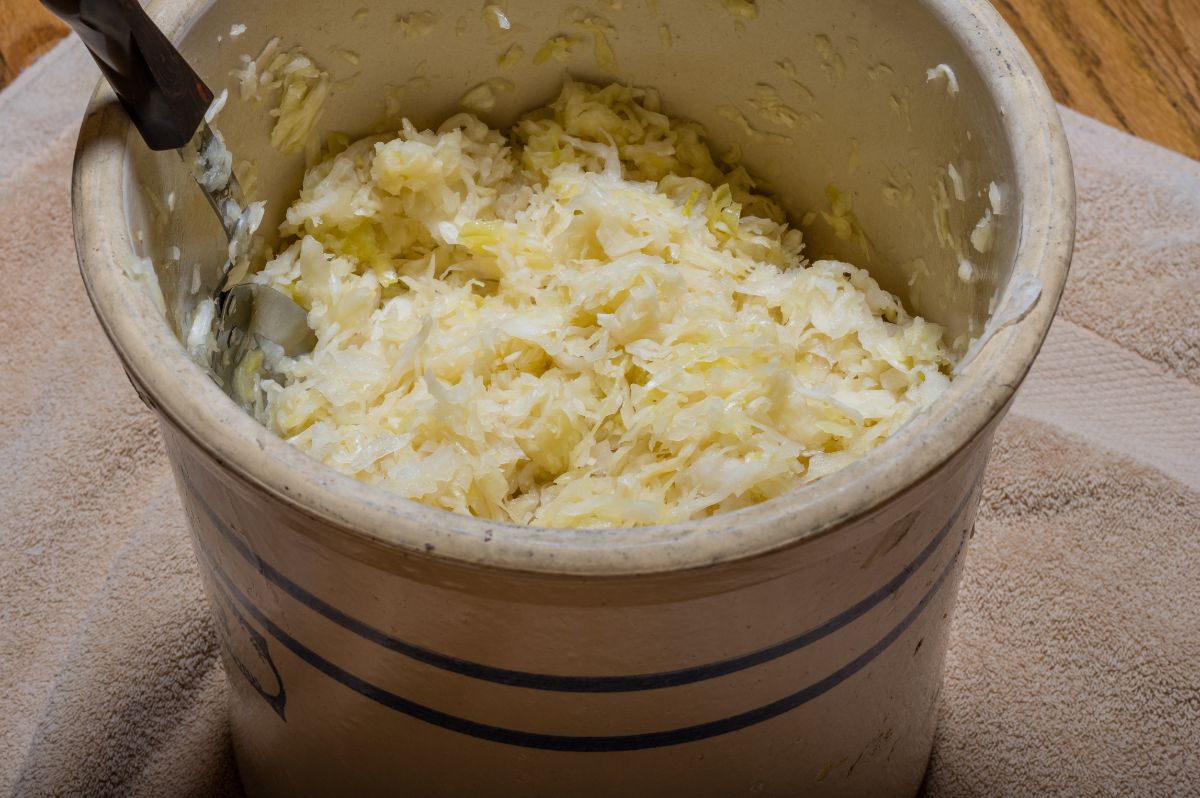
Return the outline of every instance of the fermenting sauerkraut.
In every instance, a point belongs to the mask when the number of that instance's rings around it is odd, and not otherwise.
[[[267,423],[284,438],[342,473],[433,506],[490,519],[555,527],[646,525],[698,518],[759,503],[836,471],[875,447],[948,385],[949,362],[940,327],[911,315],[864,271],[846,263],[804,260],[801,234],[741,167],[723,167],[713,158],[699,126],[665,117],[653,94],[615,85],[604,88],[569,81],[553,104],[521,119],[507,138],[470,115],[453,116],[434,133],[404,123],[399,133],[360,140],[311,168],[284,224],[285,247],[255,279],[286,292],[307,309],[319,343],[311,354],[278,363],[278,380],[265,382]]]

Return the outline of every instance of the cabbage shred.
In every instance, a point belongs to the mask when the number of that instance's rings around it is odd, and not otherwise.
[[[653,94],[615,85],[604,88],[569,81],[553,104],[521,119],[507,138],[470,115],[454,116],[433,133],[404,122],[397,135],[365,138],[311,168],[281,230],[288,243],[255,279],[285,291],[306,308],[319,341],[313,353],[277,364],[278,381],[266,381],[267,421],[282,437],[342,473],[435,507],[494,520],[553,527],[601,527],[658,524],[703,517],[764,501],[836,471],[876,446],[949,385],[941,328],[914,316],[859,267],[831,261],[805,262],[801,235],[743,169],[715,162],[699,126],[664,116]]]

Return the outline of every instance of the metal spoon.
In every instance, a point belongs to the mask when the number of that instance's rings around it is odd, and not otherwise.
[[[218,312],[213,326],[218,346],[212,358],[211,369],[226,390],[231,386],[233,371],[260,337],[277,344],[288,357],[303,354],[315,347],[315,337],[307,323],[307,312],[283,293],[264,286],[246,283],[230,286],[232,275],[243,275],[249,258],[251,238],[257,225],[247,210],[240,187],[231,169],[232,160],[220,136],[204,119],[214,97],[210,90],[135,0],[42,0],[50,10],[69,24],[84,42],[147,145],[157,151],[174,149],[182,156],[219,219],[230,242],[229,255],[214,293]]]

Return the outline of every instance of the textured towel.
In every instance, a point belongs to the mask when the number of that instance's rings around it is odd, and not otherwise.
[[[952,634],[937,742],[926,786],[929,796],[1066,795],[1179,795],[1200,789],[1200,353],[1200,164],[1064,111],[1080,181],[1079,247],[1065,299],[1043,354],[998,435]],[[89,306],[74,263],[69,220],[69,163],[90,72],[79,47],[66,43],[0,95],[0,253],[0,628],[0,795],[237,795],[225,714],[225,686],[180,507],[152,417],[131,390]]]

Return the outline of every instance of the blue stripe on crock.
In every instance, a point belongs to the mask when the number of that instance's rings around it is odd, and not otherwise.
[[[215,528],[247,562],[270,581],[303,605],[349,631],[386,649],[440,669],[484,681],[516,687],[548,691],[587,693],[630,692],[674,687],[721,677],[777,659],[814,643],[855,621],[900,589],[938,548],[961,518],[978,485],[974,485],[965,494],[947,522],[925,548],[891,580],[859,602],[819,625],[777,644],[729,659],[671,671],[643,674],[608,676],[583,676],[542,674],[496,667],[457,658],[426,649],[395,637],[345,613],[304,589],[261,558],[219,518],[196,491],[189,491]]]
[[[695,742],[738,731],[765,722],[799,707],[831,690],[860,671],[891,646],[919,617],[946,581],[960,558],[966,538],[965,534],[948,564],[915,607],[885,636],[853,660],[828,676],[798,691],[773,702],[748,711],[713,721],[669,730],[624,735],[598,736],[558,735],[530,732],[482,723],[448,714],[412,701],[372,684],[325,659],[285,632],[249,601],[220,568],[201,543],[199,550],[223,588],[280,643],[298,657],[322,673],[361,695],[383,706],[437,727],[495,743],[548,751],[591,753],[643,750]]]

